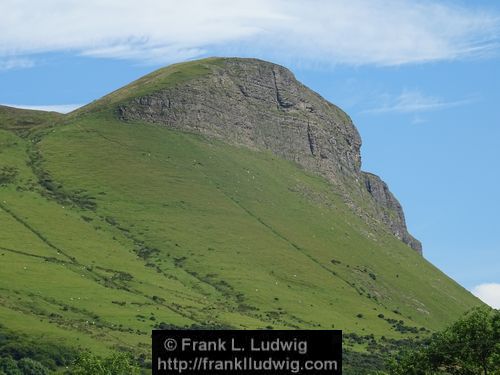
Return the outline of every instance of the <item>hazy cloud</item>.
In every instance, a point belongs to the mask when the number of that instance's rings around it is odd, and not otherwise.
[[[84,105],[85,104],[74,104],[52,105],[28,105],[8,104],[2,104],[2,105],[16,108],[25,109],[56,112],[63,113],[68,113]]]
[[[386,95],[381,96],[384,101],[377,107],[362,111],[364,113],[387,113],[391,112],[398,113],[414,113],[431,111],[465,105],[477,101],[477,98],[473,97],[459,100],[449,101],[438,97],[425,95],[417,90],[404,90],[400,95],[393,97]],[[422,119],[418,118],[418,122],[422,122]]]
[[[60,51],[72,51],[79,54],[107,58],[133,59],[142,62],[163,63],[216,54],[252,55],[270,58],[327,64],[363,64],[394,65],[480,56],[496,50],[499,37],[500,18],[498,14],[475,8],[455,5],[443,1],[411,0],[244,0],[144,0],[140,1],[122,0],[46,0],[42,2],[27,0],[3,0],[0,4],[0,56]]]
[[[485,283],[487,284],[482,284],[475,287],[471,292],[484,302],[494,308],[500,309],[500,284],[496,283]]]
[[[5,59],[0,58],[0,71],[4,71],[8,70],[17,69],[31,68],[35,65],[33,60],[25,58],[18,58],[14,57],[12,58],[3,58]]]

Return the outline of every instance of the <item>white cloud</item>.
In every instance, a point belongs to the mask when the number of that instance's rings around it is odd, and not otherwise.
[[[0,5],[0,55],[14,55],[59,51],[69,51],[90,56],[129,59],[145,62],[163,63],[216,54],[256,55],[261,57],[327,64],[363,64],[394,65],[453,59],[482,55],[496,49],[499,38],[500,15],[484,10],[426,0],[208,0],[86,0],[47,0],[43,1],[19,0],[1,0]]]
[[[383,102],[382,104],[374,108],[362,111],[365,113],[387,113],[391,112],[398,113],[414,113],[425,112],[449,108],[470,104],[477,100],[477,98],[472,97],[465,99],[450,101],[448,101],[438,97],[425,95],[417,90],[404,90],[401,94],[395,97],[392,97],[388,95],[381,95]],[[418,122],[422,122],[422,119],[418,118]]]
[[[3,71],[17,69],[21,69],[30,68],[34,66],[34,61],[30,59],[13,57],[9,57],[9,58],[0,59],[0,71]]]
[[[472,293],[484,302],[494,308],[500,309],[500,283],[488,283],[482,284],[477,286],[473,288]]]
[[[1,105],[17,108],[22,109],[27,109],[44,111],[64,113],[68,113],[84,105],[85,104],[74,104],[52,105],[29,105],[7,104],[0,104]]]

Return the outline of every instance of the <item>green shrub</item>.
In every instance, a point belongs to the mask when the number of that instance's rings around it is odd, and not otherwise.
[[[19,369],[15,360],[10,357],[2,357],[4,358],[0,358],[0,372],[2,372],[6,375],[22,375],[21,371]]]
[[[0,185],[5,185],[9,184],[14,181],[18,173],[18,170],[13,167],[5,166],[0,168]]]
[[[23,375],[49,375],[49,370],[39,362],[31,359],[29,358],[24,358],[19,361],[18,361],[17,365],[19,369]]]
[[[104,358],[88,353],[84,353],[79,357],[74,366],[74,368],[67,374],[80,375],[121,375],[125,374],[130,375],[137,375],[140,373],[140,369],[136,365],[132,363],[130,356],[124,353],[115,353],[108,357]]]
[[[47,368],[54,370],[58,367],[67,366],[73,363],[78,354],[75,349],[48,341],[42,341],[23,335],[15,334],[0,325],[0,353],[1,361],[6,361],[6,357],[18,362],[24,358],[30,358],[40,363]],[[11,375],[5,370],[0,366],[0,367],[7,375]]]

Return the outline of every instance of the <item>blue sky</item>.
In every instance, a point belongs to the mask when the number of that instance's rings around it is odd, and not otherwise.
[[[157,68],[175,62],[209,56],[252,56],[289,66],[300,80],[350,114],[363,137],[363,169],[379,174],[388,184],[404,206],[410,231],[423,242],[425,257],[460,283],[493,305],[500,308],[500,200],[498,194],[500,183],[500,29],[500,4],[495,1],[315,0],[256,0],[251,2],[234,0],[187,0],[182,2],[149,0],[139,2],[110,0],[69,1],[47,0],[34,3],[26,0],[4,0],[0,5],[0,104],[65,111],[98,98]]]

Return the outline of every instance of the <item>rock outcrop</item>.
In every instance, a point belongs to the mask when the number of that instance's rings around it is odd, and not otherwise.
[[[421,243],[408,233],[404,213],[401,205],[399,202],[390,191],[386,183],[377,176],[371,173],[365,172],[361,172],[364,178],[364,182],[367,190],[373,198],[376,204],[377,215],[391,230],[394,235],[415,250],[421,254],[422,252],[422,247]]]
[[[358,193],[370,200],[372,208],[368,215],[381,222],[398,238],[420,253],[422,245],[407,232],[403,211],[400,204],[388,189],[386,184],[376,176],[361,171],[360,136],[348,115],[343,111],[297,81],[292,73],[284,67],[255,59],[212,59],[205,62],[209,73],[128,100],[118,105],[118,115],[124,121],[141,121],[159,124],[185,131],[194,132],[221,139],[232,144],[258,149],[268,150],[284,158],[297,163],[306,169],[319,173],[342,188],[347,195],[355,184]]]

